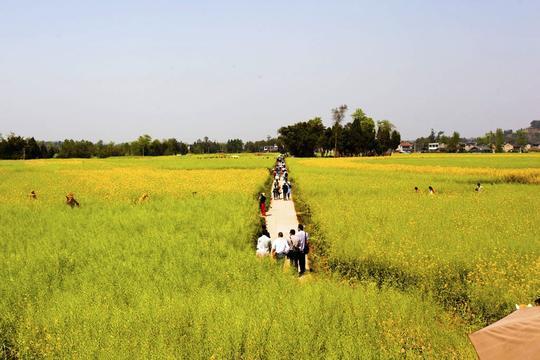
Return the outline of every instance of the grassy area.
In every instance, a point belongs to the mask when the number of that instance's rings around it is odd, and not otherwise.
[[[254,233],[259,223],[255,194],[267,179],[271,158],[242,156],[238,159],[188,157],[0,162],[0,215],[0,249],[2,253],[0,275],[0,356],[59,358],[250,358],[395,358],[400,357],[473,358],[474,354],[465,336],[468,328],[414,291],[405,294],[389,288],[380,289],[370,284],[354,286],[324,277],[300,282],[268,260],[259,260],[254,255]],[[72,190],[83,206],[72,209],[63,203],[65,194]],[[143,191],[149,194],[149,200],[141,204],[134,203]],[[33,189],[39,198],[32,201],[27,195]]]
[[[540,158],[539,154],[503,156],[487,154],[470,156],[452,155],[438,155],[402,156],[386,158],[326,159],[295,159],[290,162],[296,188],[311,210],[312,221],[319,226],[319,234],[328,257],[328,265],[348,277],[372,280],[401,289],[420,289],[447,307],[459,312],[473,322],[481,324],[495,320],[507,314],[515,303],[528,303],[540,295],[540,239],[537,234],[540,221],[539,187],[536,180],[540,177]],[[474,189],[477,181],[482,181],[485,190],[477,194]],[[427,189],[430,184],[438,191],[435,196],[427,195]],[[421,193],[414,193],[414,186],[421,188]]]
[[[425,166],[429,167],[436,166],[440,167],[485,168],[495,169],[500,168],[504,169],[533,168],[540,169],[540,162],[539,153],[524,153],[520,154],[508,153],[486,154],[449,154],[445,153],[423,154],[416,153],[414,154],[394,154],[393,156],[380,158],[381,157],[362,158],[361,161],[367,163],[401,164],[406,165]]]

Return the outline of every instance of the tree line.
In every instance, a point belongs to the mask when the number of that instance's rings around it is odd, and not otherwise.
[[[101,140],[95,143],[87,140],[77,140],[67,139],[63,141],[38,141],[33,137],[25,138],[12,133],[5,137],[0,134],[0,159],[80,158],[105,158],[115,156],[145,156],[182,155],[189,153],[198,154],[256,152],[261,151],[264,146],[273,146],[279,141],[275,138],[268,137],[264,140],[244,142],[240,139],[230,139],[226,142],[211,141],[207,136],[192,143],[188,144],[173,138],[158,140],[146,134],[131,142],[117,143],[112,142],[106,143]]]
[[[294,156],[303,157],[312,157],[317,153],[323,156],[370,156],[391,154],[401,142],[401,135],[390,121],[386,120],[376,121],[366,115],[362,109],[355,110],[351,115],[351,122],[344,123],[348,106],[342,105],[332,110],[333,125],[329,127],[324,126],[322,119],[318,117],[288,126],[282,127],[278,130],[279,135],[278,139],[284,150]]]
[[[390,154],[399,145],[401,138],[400,134],[389,120],[376,121],[369,117],[360,108],[352,113],[350,122],[344,122],[348,108],[345,104],[332,110],[333,125],[327,128],[320,117],[280,128],[278,138],[267,137],[263,140],[245,142],[240,139],[230,139],[226,142],[212,141],[207,136],[190,144],[179,141],[174,138],[158,140],[146,134],[131,142],[119,143],[99,141],[95,143],[87,140],[76,140],[68,139],[56,142],[44,141],[36,141],[34,137],[26,138],[12,134],[6,137],[0,136],[0,159],[70,158],[104,158],[114,156],[150,156],[196,154],[260,152],[265,148],[277,146],[279,151],[300,157],[310,157],[318,153],[323,156],[368,156]]]

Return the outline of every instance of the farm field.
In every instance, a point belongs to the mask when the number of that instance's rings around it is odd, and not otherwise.
[[[386,286],[379,287],[374,283],[352,284],[322,275],[301,282],[268,260],[259,260],[254,255],[255,234],[260,223],[255,196],[267,183],[272,158],[241,155],[239,159],[196,157],[125,158],[78,160],[1,161],[0,169],[0,357],[41,358],[214,358],[399,358],[474,358],[474,353],[465,335],[470,328],[421,295],[421,290],[412,288],[405,293]],[[294,163],[304,196],[313,190],[307,178],[315,180],[326,175],[303,165],[299,160]],[[64,195],[72,190],[82,206],[73,210],[64,204]],[[135,202],[145,192],[150,198],[140,205]],[[30,199],[27,195],[32,190],[37,191],[37,200]],[[316,202],[325,199],[319,193]]]
[[[456,312],[471,324],[484,325],[507,315],[517,303],[529,303],[540,296],[540,232],[540,154],[484,155],[427,155],[407,155],[378,158],[298,159],[289,161],[293,178],[302,201],[309,208],[311,222],[317,225],[318,246],[328,255],[325,265],[349,278],[374,280],[380,285],[386,285],[403,290],[418,289],[446,308]],[[479,180],[483,185],[483,191],[477,193],[473,190]],[[429,184],[438,192],[435,196],[428,195]],[[421,189],[419,194],[413,190],[416,185]]]

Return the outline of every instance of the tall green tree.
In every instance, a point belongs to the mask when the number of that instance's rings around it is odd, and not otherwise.
[[[239,153],[243,151],[244,149],[244,144],[242,140],[240,139],[229,139],[226,144],[225,148],[227,153]]]
[[[342,128],[342,124],[345,117],[345,114],[348,108],[347,105],[344,104],[336,108],[332,109],[333,128],[334,132],[334,155],[336,158],[339,154],[338,153],[338,139],[340,135]]]
[[[523,130],[521,129],[516,131],[516,143],[519,147],[520,148],[520,152],[522,152],[523,146],[524,148],[527,144],[528,142],[527,133]]]
[[[400,134],[396,129],[392,130],[390,138],[390,149],[393,151],[395,151],[399,145],[401,141],[401,136]]]
[[[502,152],[505,139],[504,138],[504,132],[501,128],[497,128],[495,134],[495,151],[498,152]]]
[[[365,155],[372,153],[376,150],[377,143],[376,142],[376,125],[374,120],[369,117],[365,116],[360,119],[361,133],[362,131],[361,150],[362,154]]]
[[[457,132],[455,131],[451,134],[453,135],[449,138],[447,144],[449,153],[450,152],[457,152],[459,148],[460,136],[461,135]]]
[[[146,134],[139,136],[139,138],[133,143],[136,156],[137,155],[141,155],[143,156],[148,155],[149,149],[150,144],[152,140],[151,136],[147,134]]]
[[[386,120],[381,120],[377,122],[377,131],[376,135],[377,145],[377,153],[382,154],[389,151],[392,146],[391,137],[391,133],[393,129],[393,126],[390,121]]]
[[[434,143],[436,141],[436,137],[434,129],[432,128],[430,131],[430,136],[429,134],[428,139],[430,143]]]
[[[300,122],[289,126],[283,127],[278,130],[280,141],[283,143],[285,150],[294,156],[303,157],[310,157],[314,156],[315,152],[321,145],[321,140],[323,137],[325,129],[321,119],[317,117],[306,122]]]

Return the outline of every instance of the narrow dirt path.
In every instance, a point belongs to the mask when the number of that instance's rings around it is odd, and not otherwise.
[[[298,226],[298,221],[295,207],[293,199],[294,193],[291,194],[291,200],[285,200],[281,199],[273,200],[272,186],[268,194],[271,198],[270,208],[267,214],[266,220],[267,228],[270,233],[272,239],[276,238],[279,232],[283,232],[284,236],[287,237],[291,229],[297,230]],[[280,186],[284,183],[281,179]]]
[[[291,196],[289,200],[284,200],[282,195],[280,199],[274,199],[273,196],[273,183],[268,193],[271,198],[270,206],[267,214],[266,221],[267,229],[269,232],[272,239],[276,239],[279,232],[282,232],[285,238],[288,238],[291,229],[298,230],[298,220],[294,202],[294,187],[291,192]],[[306,269],[307,271],[302,278],[309,278],[310,271],[311,267],[310,266],[309,257],[306,257]],[[290,267],[288,260],[285,263],[285,269]],[[280,187],[281,189],[283,184],[283,179],[279,179]],[[309,233],[309,229],[305,230]]]

